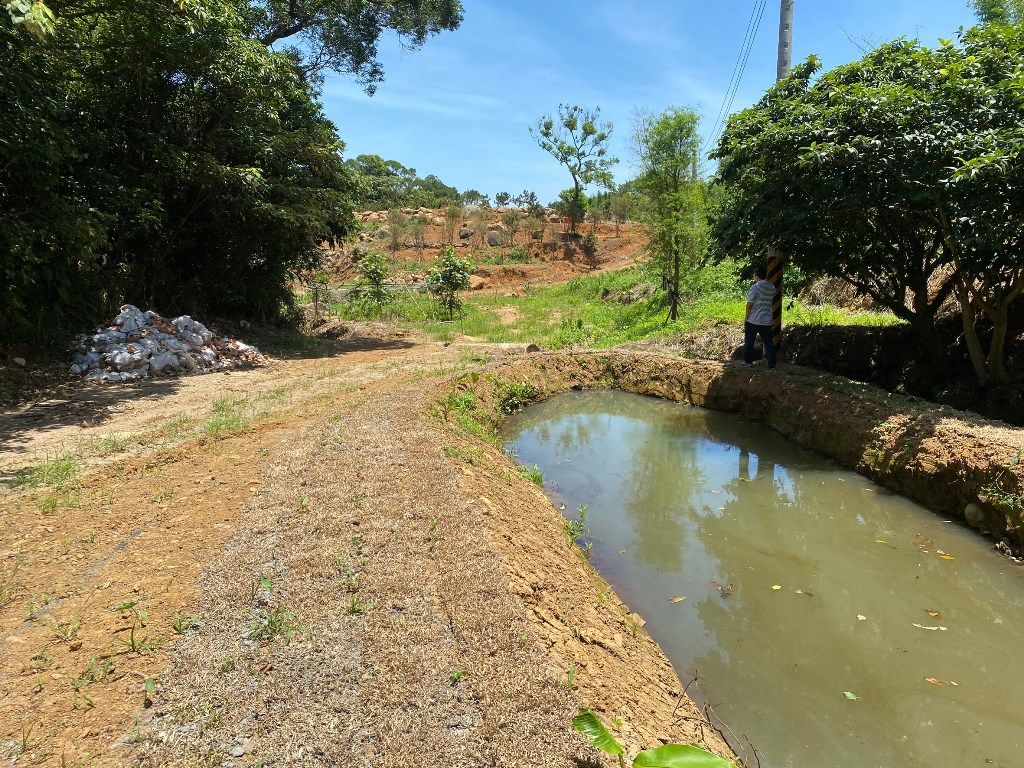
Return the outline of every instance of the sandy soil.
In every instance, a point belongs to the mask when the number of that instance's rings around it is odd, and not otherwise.
[[[566,540],[558,513],[500,452],[460,435],[435,416],[424,415],[442,383],[469,370],[480,350],[406,340],[371,345],[364,340],[338,343],[325,358],[286,360],[252,371],[90,390],[0,416],[7,472],[59,455],[80,458],[78,474],[60,491],[45,487],[6,491],[0,499],[0,751],[11,764],[80,765],[507,765],[562,765],[597,759],[568,725],[575,708],[584,703],[622,721],[620,735],[634,750],[666,740],[701,741],[724,755],[729,750],[688,700],[664,656]],[[223,403],[235,404],[238,421],[215,430]],[[96,446],[113,434],[132,437],[101,450]],[[480,453],[477,466],[461,458],[468,451]],[[492,359],[516,353],[494,349]]]

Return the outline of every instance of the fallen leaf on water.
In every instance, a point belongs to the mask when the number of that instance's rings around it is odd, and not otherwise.
[[[943,682],[933,677],[925,677],[924,680],[926,682],[936,686],[941,686]]]
[[[778,591],[782,589],[781,585],[774,585],[770,588],[774,591]]]
[[[930,609],[923,609],[931,618],[936,619],[941,619],[941,613]]]
[[[686,596],[674,596],[669,599],[669,603],[677,604],[682,602],[686,600]]]
[[[947,628],[944,626],[924,626],[914,622],[913,626],[922,629],[930,631],[947,631]]]
[[[950,684],[954,686],[959,687],[959,684],[954,681],[950,681]]]
[[[951,554],[945,553],[940,555],[940,559],[947,560],[956,560],[956,557]]]
[[[795,594],[803,594],[803,591],[800,589],[796,589],[795,592]]]
[[[862,614],[858,614],[857,617],[858,621],[866,621],[867,617]]]
[[[859,700],[858,696],[852,692],[848,691],[844,691],[844,696],[849,700]]]

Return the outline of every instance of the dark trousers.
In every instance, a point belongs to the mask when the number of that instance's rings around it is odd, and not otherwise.
[[[776,359],[772,326],[764,326],[756,325],[745,322],[744,361],[749,364],[754,363],[754,345],[757,335],[761,337],[767,362],[769,368],[776,368]]]

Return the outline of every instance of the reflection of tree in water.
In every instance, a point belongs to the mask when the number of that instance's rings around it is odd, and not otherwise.
[[[756,727],[776,741],[775,750],[768,755],[772,765],[803,764],[842,745],[855,730],[857,742],[872,743],[868,733],[874,723],[889,723],[877,733],[870,761],[883,764],[891,750],[884,745],[896,727],[912,733],[914,726],[884,690],[858,692],[871,697],[874,713],[868,718],[855,713],[856,726],[826,719],[835,712],[834,675],[872,669],[878,649],[852,633],[824,630],[822,624],[838,606],[821,604],[822,596],[794,595],[795,583],[812,593],[818,572],[817,542],[830,517],[846,514],[848,500],[836,494],[835,486],[823,480],[820,464],[774,435],[742,434],[742,421],[716,416],[708,420],[709,435],[731,447],[736,465],[728,470],[720,512],[699,518],[696,531],[704,547],[722,563],[724,576],[734,588],[727,600],[714,596],[698,604],[697,615],[715,639],[712,649],[693,662],[701,677],[710,683],[714,696],[727,701],[719,713],[728,720],[730,710],[747,712],[731,725],[744,728]],[[783,733],[795,722],[801,722],[814,739],[780,739],[773,734]],[[754,591],[769,590],[773,583],[784,584],[776,602]],[[779,754],[779,743],[792,748],[790,754]],[[747,732],[758,747],[756,734]],[[809,600],[795,604],[785,600]],[[825,746],[834,738],[834,747]]]
[[[684,567],[683,555],[687,540],[687,521],[694,516],[690,510],[696,504],[700,504],[700,493],[706,482],[701,472],[698,442],[692,435],[693,425],[700,423],[700,412],[691,412],[686,416],[684,429],[675,424],[666,430],[661,422],[652,424],[650,412],[645,422],[624,432],[624,436],[628,443],[631,467],[623,488],[623,503],[626,513],[630,516],[635,537],[634,556],[662,570],[678,571]],[[667,414],[673,422],[675,414]]]

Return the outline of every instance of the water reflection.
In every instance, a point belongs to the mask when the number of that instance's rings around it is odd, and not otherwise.
[[[1023,642],[1024,576],[991,552],[985,542],[756,425],[738,418],[619,393],[571,393],[528,410],[508,427],[508,439],[523,461],[542,467],[549,492],[571,510],[586,503],[595,536],[592,560],[632,608],[648,618],[647,627],[683,675],[699,673],[702,694],[737,733],[746,733],[773,766],[1018,766],[1024,739],[1024,669],[1016,662]],[[681,604],[667,602],[675,594],[687,597]]]

